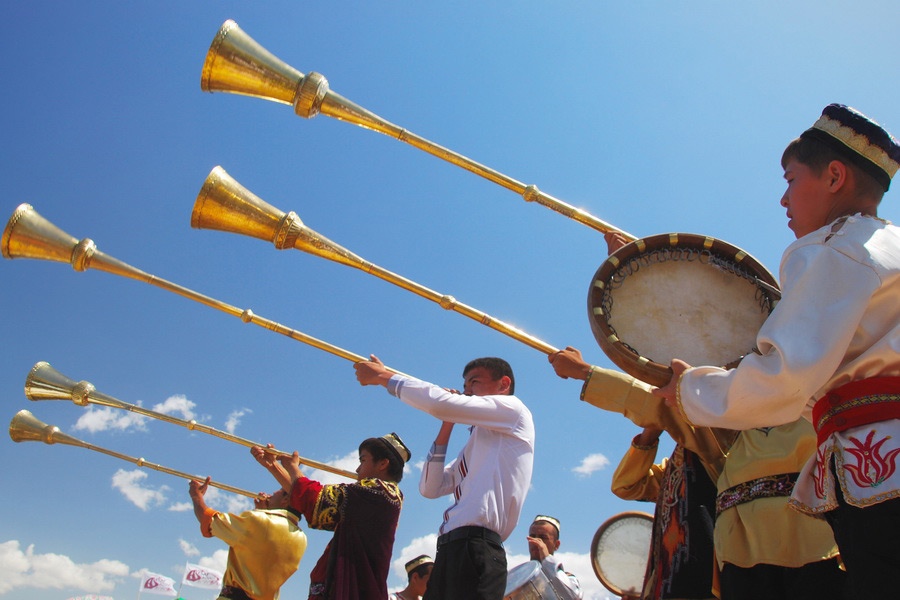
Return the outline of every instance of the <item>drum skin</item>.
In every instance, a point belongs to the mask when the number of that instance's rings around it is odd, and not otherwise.
[[[670,359],[679,358],[694,366],[713,365],[733,369],[745,355],[755,350],[756,335],[778,300],[778,295],[765,287],[778,289],[776,280],[764,266],[743,250],[720,240],[695,234],[674,233],[646,237],[627,244],[608,257],[595,274],[588,293],[588,314],[594,338],[612,362],[629,374],[651,385],[663,386],[671,379]]]
[[[639,597],[641,593],[650,550],[653,522],[653,517],[649,514],[637,511],[629,511],[615,515],[602,524],[595,533],[591,547],[591,560],[596,576],[605,587],[618,596]]]

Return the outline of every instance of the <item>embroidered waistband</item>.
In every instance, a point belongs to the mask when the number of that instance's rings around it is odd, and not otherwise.
[[[759,498],[776,497],[785,497],[790,496],[799,473],[782,474],[766,476],[744,482],[727,489],[719,494],[716,499],[716,516],[728,509]]]
[[[832,433],[893,418],[900,418],[900,377],[876,377],[851,382],[830,391],[817,401],[813,409],[813,424],[817,433],[818,443],[824,442]]]

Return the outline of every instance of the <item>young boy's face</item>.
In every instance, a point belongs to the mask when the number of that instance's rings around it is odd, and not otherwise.
[[[379,466],[368,450],[361,450],[359,453],[359,459],[360,463],[356,470],[356,472],[360,479],[375,478],[379,476]]]
[[[828,216],[832,208],[829,204],[828,185],[830,175],[828,167],[824,168],[818,176],[810,167],[792,158],[784,168],[784,177],[787,182],[787,189],[781,199],[780,204],[787,209],[788,225],[798,239],[828,224]]]

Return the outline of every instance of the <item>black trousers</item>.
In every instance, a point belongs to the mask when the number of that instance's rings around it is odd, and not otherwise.
[[[720,575],[721,600],[843,600],[848,597],[845,594],[846,574],[840,569],[837,558],[810,563],[796,568],[765,564],[759,564],[749,568],[739,567],[726,562]]]
[[[900,597],[900,585],[897,578],[900,573],[900,497],[862,508],[849,505],[845,502],[840,486],[836,484],[838,508],[825,513],[825,517],[831,526],[847,572],[849,599],[894,598]]]
[[[423,600],[502,600],[505,592],[507,570],[506,555],[499,538],[497,534],[479,527],[464,527],[439,537],[435,561]]]

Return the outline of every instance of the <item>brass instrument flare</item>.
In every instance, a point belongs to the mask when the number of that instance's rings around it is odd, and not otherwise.
[[[27,376],[25,386],[25,395],[31,401],[48,400],[70,400],[81,407],[93,404],[126,410],[137,414],[185,427],[189,430],[202,432],[248,447],[265,446],[192,420],[182,419],[125,402],[97,391],[93,385],[86,381],[74,381],[53,368],[49,363],[43,361],[35,364]],[[318,461],[301,457],[300,464],[353,479],[358,479],[356,473],[338,468]],[[266,452],[279,456],[288,457],[292,454],[280,450],[267,448]]]
[[[461,314],[546,354],[555,353],[557,349],[543,341],[513,326],[472,307],[457,301],[453,296],[441,294],[362,258],[305,225],[295,212],[286,213],[262,200],[233,179],[220,165],[210,172],[196,200],[191,217],[191,226],[200,229],[210,229],[245,235],[273,243],[277,249],[297,249],[371,274],[438,304],[443,308]]]
[[[325,77],[315,72],[304,74],[276,57],[243,31],[233,20],[228,20],[219,29],[206,56],[201,77],[201,89],[208,92],[224,92],[246,95],[291,105],[298,116],[310,119],[320,113],[341,120],[390,136],[480,176],[520,195],[528,202],[535,202],[601,232],[617,232],[630,241],[635,240],[634,236],[580,209],[542,192],[534,185],[527,185],[453,151],[432,142],[384,119],[331,90]]]
[[[143,458],[136,458],[84,442],[60,431],[58,427],[46,424],[38,419],[28,410],[21,410],[12,419],[9,428],[9,435],[14,442],[35,441],[40,441],[50,445],[61,444],[84,448],[98,452],[133,463],[137,466],[151,469],[190,480],[204,481],[205,477],[195,476],[147,461]],[[244,490],[230,485],[210,481],[209,485],[223,490],[253,498],[258,498],[262,499],[262,495]]]
[[[144,272],[99,251],[93,241],[86,238],[80,241],[60,229],[42,216],[29,204],[21,204],[15,210],[0,239],[0,251],[4,258],[33,258],[68,263],[77,271],[81,272],[91,268],[148,283],[239,318],[242,322],[254,324],[353,362],[367,361],[367,358],[255,314],[252,310],[239,308]],[[399,375],[404,373],[388,368]]]

